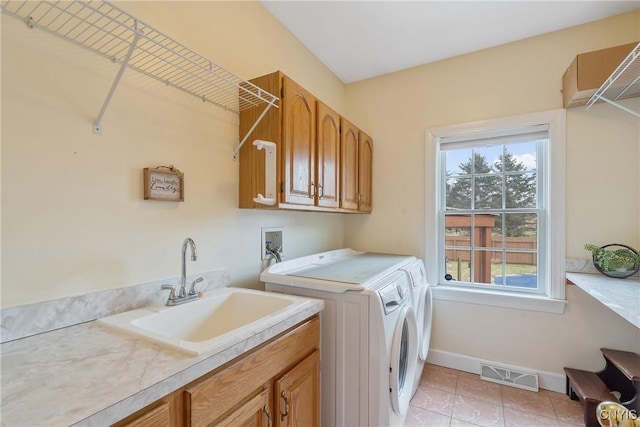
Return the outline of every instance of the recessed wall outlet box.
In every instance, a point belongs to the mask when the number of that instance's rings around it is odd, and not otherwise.
[[[268,247],[275,249],[278,248],[279,252],[282,256],[284,247],[283,244],[283,231],[284,227],[262,227],[261,252],[261,259],[264,260],[271,259],[272,256],[267,250]]]

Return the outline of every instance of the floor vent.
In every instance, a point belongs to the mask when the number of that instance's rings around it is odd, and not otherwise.
[[[481,366],[481,379],[497,383],[538,392],[539,389],[538,384],[538,375],[535,373],[502,367],[483,364]]]

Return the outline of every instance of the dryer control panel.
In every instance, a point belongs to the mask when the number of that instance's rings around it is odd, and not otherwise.
[[[388,284],[378,291],[383,306],[386,314],[389,314],[399,308],[407,300],[411,298],[411,287],[407,275],[403,272],[399,271],[394,273],[390,279]]]
[[[402,268],[409,273],[414,288],[418,288],[423,286],[426,282],[426,274],[424,262],[420,259],[415,259],[409,266]]]

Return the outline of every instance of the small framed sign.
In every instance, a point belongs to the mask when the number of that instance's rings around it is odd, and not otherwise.
[[[171,165],[169,166],[160,166],[156,168],[144,168],[144,200],[173,201],[180,202],[184,201],[184,179],[183,174]]]

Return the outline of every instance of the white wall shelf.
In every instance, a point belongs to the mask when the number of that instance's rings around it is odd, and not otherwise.
[[[110,3],[103,1],[22,1],[2,0],[0,4],[0,13],[23,20],[32,28],[40,29],[100,55],[115,63],[120,64],[120,69],[93,126],[94,133],[101,133],[103,116],[126,68],[131,69],[199,98],[203,101],[237,113],[245,109],[264,105],[265,111],[272,107],[277,107],[277,97],[241,78]],[[250,132],[242,139],[240,146],[248,137]]]
[[[640,118],[640,112],[628,108],[615,101],[620,99],[640,96],[640,42],[635,47],[614,71],[611,75],[594,94],[587,103],[587,108],[591,107],[594,103],[600,100],[604,101]]]

